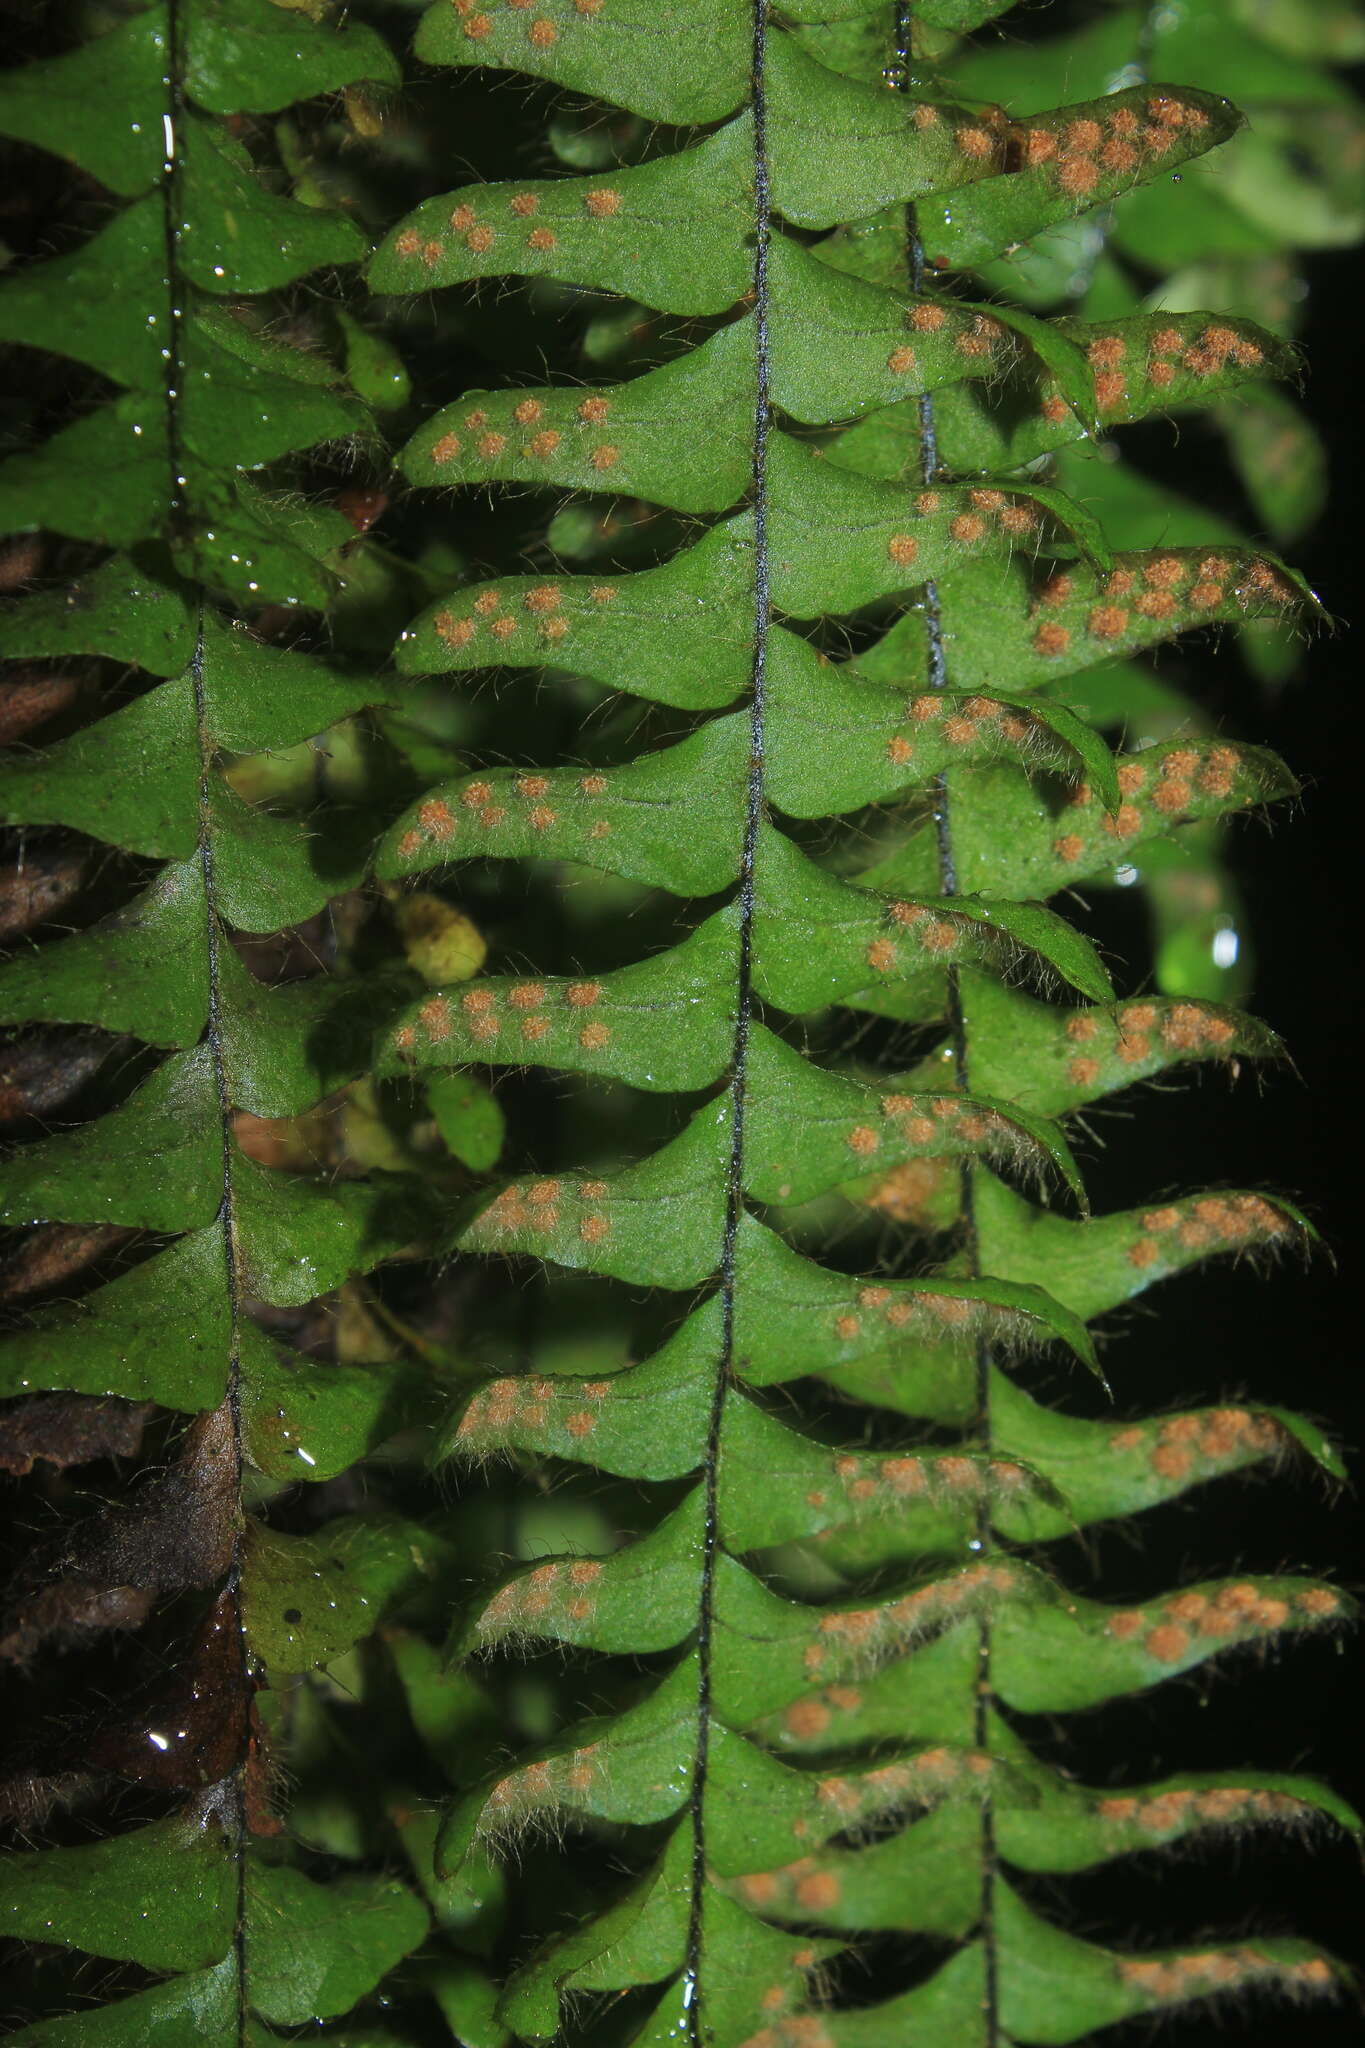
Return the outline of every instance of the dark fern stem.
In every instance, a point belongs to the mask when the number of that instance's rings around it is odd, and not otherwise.
[[[715,1566],[720,1538],[717,1498],[722,1422],[735,1362],[736,1241],[744,1206],[745,1118],[750,1028],[753,1011],[753,943],[756,856],[766,805],[764,777],[766,737],[767,646],[771,615],[768,550],[768,440],[771,421],[768,256],[771,229],[765,77],[767,22],[766,0],[754,0],[752,58],[754,225],[753,303],[755,327],[755,386],[752,435],[753,591],[750,750],[738,892],[739,917],[734,1039],[729,1090],[731,1129],[719,1278],[722,1305],[720,1350],[706,1434],[703,1525],[697,1634],[698,1679],[696,1747],[689,1807],[694,1835],[683,1997],[690,2041],[698,2048],[711,2039],[706,2030],[702,1944],[707,1872],[705,1804],[713,1700],[711,1674]]]

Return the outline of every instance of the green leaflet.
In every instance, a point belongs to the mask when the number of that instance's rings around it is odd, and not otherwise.
[[[519,1447],[552,1451],[561,1456],[599,1458],[626,1477],[675,1478],[694,1470],[704,1460],[707,1408],[699,1386],[698,1369],[718,1337],[719,1303],[714,1297],[686,1319],[677,1333],[654,1355],[626,1373],[591,1380],[567,1374],[535,1380],[505,1377],[477,1390],[438,1441],[438,1455],[479,1457]]]
[[[1248,1192],[1223,1191],[1164,1204],[1134,1213],[1117,1213],[1073,1225],[1034,1209],[994,1179],[981,1178],[982,1199],[1003,1270],[1016,1266],[1042,1282],[1089,1321],[1145,1286],[1212,1255],[1248,1255],[1267,1247],[1283,1249],[1309,1241],[1311,1229],[1292,1205]],[[1025,1241],[1029,1252],[1019,1256]]]
[[[197,1230],[212,1222],[221,1202],[216,1172],[222,1153],[211,1057],[206,1047],[169,1058],[127,1103],[94,1126],[42,1140],[25,1151],[21,1162],[11,1161],[3,1220],[12,1224],[58,1219],[81,1223],[106,1222],[157,1231]]]
[[[652,1156],[614,1173],[528,1178],[511,1181],[458,1232],[457,1241],[464,1249],[528,1253],[566,1267],[587,1269],[624,1280],[680,1289],[696,1286],[709,1277],[717,1261],[717,1237],[725,1212],[724,1182],[730,1109],[723,1099],[694,1116],[680,1135]]]
[[[1127,191],[1133,184],[1172,169],[1235,133],[1243,118],[1223,100],[1199,90],[1137,87],[1068,110],[1066,122],[1048,114],[1028,123],[1020,140],[1024,167],[1012,176],[989,181],[980,191],[924,210],[924,232],[930,260],[945,256],[951,265],[975,264],[1059,219]],[[1074,130],[1077,119],[1087,125],[1079,136]]]
[[[305,1671],[331,1662],[373,1628],[381,1615],[420,1588],[437,1571],[440,1548],[419,1526],[355,1520],[327,1524],[315,1537],[291,1537],[271,1532],[255,1531],[246,1550],[243,1580],[243,1622],[263,1659],[278,1672]]]
[[[960,664],[954,673],[964,687],[988,688],[998,680],[995,664],[1004,648],[1013,674],[1069,703],[1070,678],[1104,660],[1152,647],[1190,628],[1267,616],[1296,617],[1301,594],[1274,559],[1233,551],[1173,547],[1115,556],[1111,572],[1101,576],[1084,565],[1068,563],[1049,576],[1034,575],[1018,560],[1003,574],[995,568],[989,582],[995,638],[982,629],[978,598],[987,587],[985,568],[966,563],[953,568],[943,584],[955,588],[963,614],[954,638]],[[925,659],[915,636],[902,627],[863,659],[862,667],[889,668],[912,684],[925,678]]]
[[[405,472],[417,483],[456,485],[489,479],[627,491],[688,513],[721,510],[742,496],[748,475],[745,448],[726,433],[729,419],[754,379],[752,321],[741,321],[720,330],[710,341],[625,385],[585,391],[477,392],[437,414],[404,453]],[[672,437],[687,430],[686,454],[680,465]],[[477,628],[480,616],[464,614]]]
[[[3,798],[8,819],[67,826],[150,857],[185,860],[195,851],[198,834],[198,789],[187,769],[194,756],[196,737],[192,691],[188,678],[138,700],[107,722],[88,728],[62,747],[54,759],[40,757],[9,768]]]
[[[47,2048],[79,2048],[86,2042],[129,2048],[136,2042],[169,2043],[180,2040],[218,2044],[230,2039],[237,2029],[239,2005],[235,1970],[226,1961],[210,1970],[187,1975],[89,2011],[43,2022],[23,2030],[14,2038]],[[259,2041],[260,2033],[252,2029],[245,2039]]]
[[[1093,1010],[1068,1010],[1045,1004],[966,969],[960,982],[978,1053],[975,1071],[989,1091],[1052,1116],[1192,1061],[1281,1058],[1283,1050],[1275,1035],[1253,1017],[1206,1002],[1157,998]]]
[[[752,1036],[749,1065],[749,1114],[752,1119],[753,1163],[745,1173],[745,1187],[760,1201],[802,1201],[846,1178],[851,1166],[894,1165],[920,1156],[953,1157],[965,1153],[1010,1154],[1038,1165],[1044,1157],[1055,1166],[1079,1195],[1079,1175],[1061,1137],[1041,1124],[1002,1112],[999,1106],[971,1096],[886,1093],[822,1071],[760,1028]]]
[[[276,1351],[254,1330],[242,1332],[250,1363],[242,1387],[246,1447],[252,1464],[272,1478],[319,1483],[338,1475],[421,1413],[428,1402],[422,1374],[383,1365],[333,1366],[326,1370]]]
[[[989,116],[979,122],[976,162],[986,173],[979,184],[941,200],[935,195],[922,202],[919,211],[927,258],[934,269],[980,265],[1013,253],[1018,244],[1110,200],[1140,198],[1144,187],[1237,132],[1243,118],[1226,100],[1184,85],[1106,91],[1104,97],[1006,123]],[[884,282],[899,273],[897,223],[889,211],[839,230],[836,261],[857,274]],[[1060,94],[1072,83],[1064,74],[1054,81]]]
[[[474,592],[459,591],[415,620],[402,636],[397,652],[400,667],[410,672],[447,672],[496,662],[511,667],[534,666],[562,645],[580,673],[607,686],[685,709],[723,706],[741,693],[747,677],[743,595],[752,560],[748,522],[741,518],[711,530],[697,544],[655,569],[620,577],[516,577],[487,582]]]
[[[153,185],[162,166],[162,135],[128,112],[154,101],[162,84],[166,23],[163,11],[153,7],[67,54],[6,77],[0,115],[6,134],[68,156],[118,196],[131,197]]]
[[[1003,1821],[1009,1837],[1011,1860],[1023,1868],[1084,1868],[1116,1856],[1135,1840],[1186,1837],[1254,1819],[1264,1824],[1293,1817],[1302,1820],[1327,1819],[1355,1833],[1360,1825],[1350,1808],[1314,1780],[1285,1778],[1271,1782],[1259,1772],[1191,1774],[1114,1795],[1076,1787],[1059,1798],[1046,1792],[1032,1807],[1019,1801]],[[1011,1741],[1002,1724],[996,1738],[1008,1750]],[[1028,1768],[1025,1756],[1018,1755],[1019,1768]]]
[[[1343,1467],[1312,1417],[1212,1385],[1152,1414],[1130,1303],[1210,1260],[1311,1250],[1314,1229],[1284,1196],[1217,1184],[1090,1213],[1088,1111],[1135,1085],[1280,1056],[1279,1039],[1240,1008],[1239,902],[1221,862],[1225,832],[1298,786],[1256,739],[1251,697],[1225,735],[1172,667],[1228,627],[1256,674],[1278,679],[1317,602],[1295,570],[1158,481],[1160,422],[1208,416],[1265,529],[1287,545],[1318,500],[1316,445],[1273,382],[1294,378],[1291,252],[1356,232],[1360,115],[1327,64],[1362,47],[1350,6],[1087,10],[1063,33],[996,0],[799,0],[776,17],[744,0],[442,0],[415,18],[410,90],[392,36],[336,9],[171,0],[0,80],[0,130],[101,187],[0,285],[0,333],[24,368],[62,362],[0,466],[0,525],[19,538],[4,622],[19,687],[0,795],[33,905],[0,978],[20,1106],[0,1219],[21,1238],[0,1370],[20,1466],[61,1471],[3,1649],[26,1669],[128,1637],[128,1697],[74,1704],[25,1799],[76,1782],[92,1823],[38,1818],[0,1880],[23,1962],[18,2040],[252,2047],[319,2025],[349,2048],[613,2041],[636,2048],[1039,2048],[1245,1987],[1330,1993],[1340,1967],[1286,1935],[1118,1951],[1067,1929],[1070,1896],[1033,1883],[1268,1825],[1358,1822],[1315,1778],[1236,1766],[1090,1784],[1065,1761],[1071,1717],[1212,1665],[1338,1627],[1353,1610],[1336,1586],[1289,1572],[1193,1577],[1117,1603],[1085,1537],[1243,1474]],[[1147,909],[1156,969],[1118,960],[1084,894],[1119,885]],[[902,1951],[924,1965],[908,1992],[882,1974]]]
[[[714,722],[675,748],[602,773],[492,771],[433,792],[396,823],[381,846],[376,866],[384,879],[420,872],[459,857],[504,858],[519,855],[576,859],[682,895],[708,895],[732,881],[738,864],[731,830],[744,788],[745,725],[738,719]],[[654,836],[663,813],[678,811],[678,844],[658,845]]]
[[[614,101],[652,120],[685,124],[710,122],[733,111],[745,95],[748,76],[749,40],[744,14],[727,0],[703,0],[702,8],[664,10],[647,0],[625,0],[609,9],[561,9],[537,20],[546,25],[534,34],[530,22],[507,10],[458,12],[445,5],[432,6],[422,17],[416,41],[417,54],[431,64],[470,65],[530,73],[578,91],[600,95],[609,83]]]
[[[396,1023],[380,1056],[380,1071],[457,1067],[468,1061],[489,1064],[550,1064],[561,1070],[611,1075],[637,1087],[674,1092],[706,1087],[719,1079],[730,1052],[729,1018],[733,1001],[734,915],[723,910],[700,926],[687,940],[659,957],[594,978],[482,977],[462,989],[429,994]]]
[[[92,572],[55,591],[33,595],[7,607],[5,625],[7,651],[13,655],[101,654],[142,668],[159,677],[178,674],[192,658],[196,638],[191,596],[171,583],[139,572],[133,562],[114,555]]]
[[[296,1870],[264,1868],[247,1896],[264,1937],[252,1966],[251,1995],[261,2016],[278,2023],[297,2024],[301,2013],[323,2018],[345,2013],[421,1940],[428,1920],[424,1910],[408,1889],[393,1881],[349,1877],[327,1886],[316,1884]],[[306,1960],[300,1968],[299,1942]]]
[[[1335,1981],[1330,1967],[1307,1943],[1275,1939],[1203,1952],[1180,1951],[1148,1957],[1121,1956],[1075,1940],[1040,1920],[1007,1888],[1002,1888],[1009,1973],[1002,1991],[1002,2013],[1012,2029],[1041,2041],[1070,2042],[1097,2025],[1214,1994],[1226,1987],[1255,1986],[1289,1991],[1330,1988]]]
[[[187,89],[197,104],[209,112],[230,114],[245,110],[267,112],[362,79],[396,85],[399,70],[385,42],[362,23],[347,21],[318,33],[319,23],[311,23],[312,33],[300,35],[291,21],[262,0],[229,5],[223,0],[200,0],[188,10]]]
[[[903,693],[861,679],[854,663],[848,679],[805,653],[805,644],[786,634],[774,640],[773,682],[775,725],[771,772],[774,800],[794,817],[822,816],[888,798],[951,766],[1000,753],[1023,755],[1037,767],[1047,762],[1070,779],[1090,778],[1118,809],[1112,761],[1091,730],[1059,708],[1016,699],[944,692],[918,695],[907,706]]]
[[[0,1366],[7,1395],[65,1386],[79,1392],[154,1400],[190,1411],[217,1407],[225,1391],[230,1347],[229,1316],[221,1285],[223,1245],[217,1226],[187,1235],[159,1258],[113,1281],[77,1303],[43,1310],[21,1334],[10,1334],[0,1352]]]
[[[727,229],[741,207],[751,146],[746,116],[685,152],[607,176],[470,187],[427,202],[386,238],[370,265],[369,280],[376,292],[404,292],[448,285],[464,279],[512,274],[549,275],[599,289],[620,291],[662,311],[689,314],[722,313],[743,294],[746,279],[742,250]]]
[[[56,1939],[98,1955],[131,1960],[154,1972],[189,1971],[219,1961],[231,1944],[236,1912],[236,1881],[231,1844],[214,1818],[176,1818],[81,1848],[35,1853],[6,1863],[0,1885],[8,1936],[21,1938]],[[173,1885],[167,1886],[167,1870],[175,1872]]]
[[[207,1019],[209,965],[194,944],[203,928],[206,909],[200,863],[195,858],[167,863],[151,886],[125,910],[54,946],[33,947],[0,970],[0,1008],[6,1020],[104,1024],[110,1030],[125,1030],[153,1045],[193,1044]]]

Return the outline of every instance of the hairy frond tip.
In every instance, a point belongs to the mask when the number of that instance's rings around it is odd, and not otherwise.
[[[1186,1262],[1190,1254],[1202,1258],[1221,1254],[1266,1260],[1292,1253],[1306,1260],[1317,1238],[1309,1221],[1290,1203],[1255,1193],[1230,1191],[1185,1198],[1142,1213],[1139,1232],[1127,1249],[1128,1264],[1155,1277],[1163,1268]]]
[[[1048,1341],[1052,1333],[1025,1312],[955,1291],[947,1279],[941,1282],[867,1282],[858,1289],[852,1303],[834,1315],[829,1327],[837,1345],[826,1362],[831,1367],[863,1352],[881,1349],[900,1337],[935,1346],[969,1347],[983,1341],[1019,1355]]]
[[[847,1711],[854,1702],[845,1693],[841,1701],[829,1688],[830,1681],[871,1674],[888,1658],[899,1656],[915,1643],[969,1615],[977,1616],[1016,1592],[1022,1580],[1009,1564],[970,1564],[877,1606],[821,1609],[814,1624],[812,1640],[801,1657],[808,1680],[825,1688],[819,1704]],[[791,1733],[797,1733],[797,1723],[807,1727],[815,1716],[802,1712],[808,1703],[800,1700],[786,1710],[783,1720]]]
[[[1106,1624],[1106,1634],[1116,1642],[1136,1644],[1155,1667],[1182,1668],[1212,1645],[1221,1648],[1254,1645],[1287,1629],[1305,1630],[1342,1625],[1353,1617],[1353,1605],[1332,1586],[1239,1580],[1205,1589],[1195,1588],[1140,1607],[1115,1610]]]
[[[1231,1406],[1174,1415],[1157,1422],[1126,1425],[1109,1436],[1109,1448],[1121,1456],[1139,1458],[1157,1479],[1170,1483],[1193,1482],[1249,1462],[1287,1458],[1295,1449],[1296,1439],[1276,1417],[1263,1411]]]
[[[473,1621],[474,1641],[480,1652],[508,1644],[527,1643],[548,1633],[555,1621],[581,1628],[591,1623],[597,1605],[594,1590],[604,1570],[602,1562],[586,1556],[545,1562],[506,1583],[476,1614]]]
[[[1094,1812],[1120,1847],[1156,1847],[1213,1832],[1247,1833],[1268,1828],[1293,1836],[1309,1835],[1329,1827],[1350,1827],[1348,1819],[1298,1790],[1282,1790],[1272,1782],[1240,1784],[1233,1780],[1216,1784],[1174,1784],[1138,1792],[1106,1794],[1095,1801]]]
[[[511,1455],[528,1437],[535,1442],[551,1426],[561,1429],[568,1438],[585,1444],[597,1430],[603,1404],[612,1392],[611,1378],[586,1381],[552,1377],[503,1377],[471,1394],[455,1431],[445,1447],[449,1456],[472,1461]]]
[[[1340,1965],[1328,1956],[1299,1944],[1303,1952],[1291,1960],[1274,1955],[1254,1943],[1151,1957],[1124,1958],[1117,1963],[1118,1976],[1125,1987],[1136,1991],[1154,2008],[1201,1999],[1272,1989],[1297,2001],[1343,1994],[1348,1981]]]

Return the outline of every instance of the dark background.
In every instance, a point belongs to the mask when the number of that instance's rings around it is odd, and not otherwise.
[[[1320,1257],[1306,1274],[1281,1273],[1271,1285],[1238,1289],[1229,1306],[1225,1343],[1255,1359],[1255,1389],[1326,1418],[1341,1443],[1359,1489],[1365,1440],[1365,1382],[1358,1247],[1362,1166],[1359,1067],[1365,1034],[1365,937],[1361,928],[1361,772],[1365,743],[1361,708],[1365,487],[1360,386],[1360,255],[1351,252],[1315,262],[1305,342],[1309,371],[1308,406],[1333,451],[1329,512],[1305,548],[1304,567],[1338,625],[1311,645],[1300,682],[1269,708],[1263,738],[1287,758],[1306,786],[1300,809],[1276,833],[1244,848],[1242,870],[1261,950],[1255,1008],[1284,1035],[1302,1079],[1281,1075],[1243,1114],[1215,1122],[1230,1175],[1263,1173],[1304,1195],[1327,1238],[1336,1266]],[[1356,1640],[1291,1656],[1265,1689],[1266,1712],[1358,1808],[1365,1811],[1365,1658]],[[1358,1597],[1365,1593],[1365,1513],[1357,1490],[1332,1500],[1301,1486],[1273,1517],[1288,1560],[1331,1573]],[[1301,1881],[1323,1936],[1342,1955],[1365,1967],[1365,1893],[1359,1856],[1343,1847],[1311,1858],[1288,1857],[1289,1904]],[[1361,2042],[1365,2019],[1358,2009],[1305,2029],[1304,2039]],[[1246,1708],[1254,1714],[1261,1689],[1249,1686]],[[1299,2037],[1299,2020],[1281,2019]]]

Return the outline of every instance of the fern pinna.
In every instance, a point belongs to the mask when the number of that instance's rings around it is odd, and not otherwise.
[[[609,0],[433,7],[415,49],[494,109],[502,70],[580,95],[551,118],[555,172],[437,191],[392,225],[368,267],[369,308],[339,270],[364,251],[283,108],[394,71],[379,39],[274,10],[173,0],[6,84],[0,120],[130,202],[76,250],[5,285],[0,333],[88,364],[122,391],[0,470],[6,521],[85,545],[80,568],[14,607],[9,650],[35,667],[84,656],[117,709],[5,771],[8,815],[130,856],[109,914],[4,970],[5,1017],[110,1032],[131,1072],[102,1116],[18,1154],[5,1218],[139,1233],[128,1269],[10,1339],[5,1385],[23,1404],[62,1389],[196,1416],[120,1512],[77,1519],[33,1606],[78,1643],[170,1601],[180,1684],[112,1741],[71,1731],[28,1786],[76,1807],[0,1878],[11,1933],[108,1966],[47,1959],[33,1973],[34,2041],[264,2041],[307,2021],[350,2043],[595,2039],[759,2048],[1061,2042],[1227,1992],[1331,1992],[1339,1965],[1284,1935],[1120,1951],[1062,1928],[1048,1881],[1220,1830],[1353,1816],[1314,1780],[1241,1770],[1087,1787],[1040,1722],[1124,1698],[1232,1650],[1339,1623],[1345,1597],[1303,1577],[1212,1579],[1115,1606],[1088,1572],[1084,1533],[1251,1465],[1336,1462],[1316,1426],[1288,1410],[1227,1403],[1137,1419],[1119,1345],[1100,1363],[1090,1325],[1202,1259],[1294,1247],[1308,1227],[1283,1199],[1228,1188],[1091,1218],[1067,1134],[1087,1105],[1186,1065],[1273,1055],[1274,1035],[1226,1002],[1241,974],[1221,822],[1294,792],[1276,759],[1214,733],[1144,651],[1215,624],[1272,674],[1313,600],[1278,558],[1094,450],[1143,418],[1210,408],[1244,477],[1295,424],[1284,335],[1247,317],[1280,255],[1266,177],[1228,100],[1181,80],[1278,75],[1349,120],[1316,56],[1345,53],[1335,18],[1263,22],[1235,0],[1212,8],[1217,62],[1171,10],[1117,9],[1028,53],[964,40],[999,4]],[[461,346],[533,361],[545,324],[589,307],[575,372],[541,385],[514,371],[428,414],[400,455],[413,517],[477,510],[382,591],[432,596],[397,640],[396,671],[272,642],[372,646],[348,610],[366,558],[318,502],[319,447],[370,432],[322,342],[383,402],[382,326],[412,342],[455,301]],[[1047,901],[1119,884],[1151,912],[1161,991],[1118,1001],[1098,949]],[[250,972],[252,936],[302,924],[335,899],[332,973],[273,988]],[[455,1341],[356,1278],[423,1249],[455,1292]],[[450,1380],[466,1382],[430,1442],[452,1495],[404,1515],[403,1457]],[[323,1363],[279,1345],[288,1315],[326,1296],[340,1332]],[[1208,262],[1151,290],[1190,207]],[[90,1843],[88,1773],[135,1786]],[[457,1794],[402,1781],[401,1722]],[[95,76],[125,93],[109,124],[69,116]],[[1063,1411],[1041,1400],[1043,1350],[1072,1362]],[[334,764],[321,789],[291,748],[321,732]],[[491,1184],[506,1103],[523,1170]],[[457,896],[498,936],[495,974]],[[1222,187],[1197,173],[1235,135]]]

